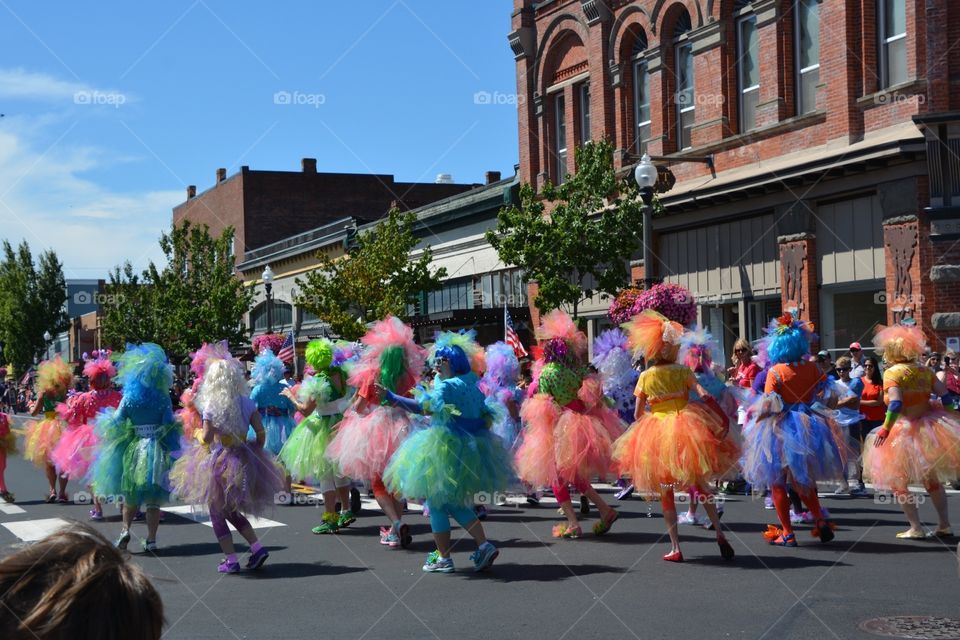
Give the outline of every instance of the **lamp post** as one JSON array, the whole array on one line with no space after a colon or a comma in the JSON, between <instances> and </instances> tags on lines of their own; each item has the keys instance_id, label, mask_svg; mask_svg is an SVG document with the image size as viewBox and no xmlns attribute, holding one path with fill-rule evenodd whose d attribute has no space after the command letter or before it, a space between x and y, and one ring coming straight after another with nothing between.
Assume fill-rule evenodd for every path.
<instances>
[{"instance_id":1,"label":"lamp post","mask_svg":"<svg viewBox=\"0 0 960 640\"><path fill-rule=\"evenodd\" d=\"M640 193L643 204L643 228L642 233L644 272L644 289L650 288L656 281L652 273L653 262L652 241L652 211L653 187L657 180L658 174L656 167L652 163L649 155L645 153L636 167L634 174L635 179L640 189Z\"/></svg>"},{"instance_id":2,"label":"lamp post","mask_svg":"<svg viewBox=\"0 0 960 640\"><path fill-rule=\"evenodd\" d=\"M49 331L45 331L43 336L45 343L45 359L50 360L50 342L52 337Z\"/></svg>"},{"instance_id":3,"label":"lamp post","mask_svg":"<svg viewBox=\"0 0 960 640\"><path fill-rule=\"evenodd\" d=\"M272 333L272 301L273 297L272 292L272 283L274 278L274 274L268 263L261 275L264 283L266 295L267 330L267 334Z\"/></svg>"}]
</instances>

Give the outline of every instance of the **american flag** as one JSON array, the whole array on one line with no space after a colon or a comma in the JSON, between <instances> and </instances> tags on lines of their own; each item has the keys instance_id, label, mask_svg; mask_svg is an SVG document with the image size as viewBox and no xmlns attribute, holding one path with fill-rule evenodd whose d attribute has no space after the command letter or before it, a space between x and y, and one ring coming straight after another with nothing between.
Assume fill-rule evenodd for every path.
<instances>
[{"instance_id":1,"label":"american flag","mask_svg":"<svg viewBox=\"0 0 960 640\"><path fill-rule=\"evenodd\" d=\"M295 348L294 333L291 331L287 336L281 346L277 355L284 363L288 363L292 362L295 356Z\"/></svg>"},{"instance_id":2,"label":"american flag","mask_svg":"<svg viewBox=\"0 0 960 640\"><path fill-rule=\"evenodd\" d=\"M507 307L505 303L504 308L505 342L512 347L517 357L520 358L528 356L528 352L524 348L514 327L513 322Z\"/></svg>"}]
</instances>

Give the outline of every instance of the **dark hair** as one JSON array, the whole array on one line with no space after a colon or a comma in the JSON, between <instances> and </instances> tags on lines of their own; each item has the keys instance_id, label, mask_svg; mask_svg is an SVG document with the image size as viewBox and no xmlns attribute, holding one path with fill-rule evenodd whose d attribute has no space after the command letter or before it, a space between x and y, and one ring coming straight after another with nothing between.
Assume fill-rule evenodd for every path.
<instances>
[{"instance_id":1,"label":"dark hair","mask_svg":"<svg viewBox=\"0 0 960 640\"><path fill-rule=\"evenodd\" d=\"M870 356L865 359L864 364L869 363L873 364L873 373L869 375L870 383L878 385L883 383L882 375L880 370L880 366L878 360L875 356ZM865 372L865 377L867 377L866 370Z\"/></svg>"},{"instance_id":2,"label":"dark hair","mask_svg":"<svg viewBox=\"0 0 960 640\"><path fill-rule=\"evenodd\" d=\"M70 528L59 531L36 543L0 560L0 638L34 637L43 640L65 640L75 638L106 640L129 639L157 640L161 637L164 618L161 598L140 567L132 562L99 533L85 524L71 523Z\"/></svg>"}]
</instances>

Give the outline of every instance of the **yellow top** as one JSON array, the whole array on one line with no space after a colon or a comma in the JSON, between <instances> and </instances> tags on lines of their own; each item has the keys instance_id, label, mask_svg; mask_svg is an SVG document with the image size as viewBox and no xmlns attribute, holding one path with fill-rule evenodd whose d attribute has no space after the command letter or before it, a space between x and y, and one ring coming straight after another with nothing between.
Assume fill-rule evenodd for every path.
<instances>
[{"instance_id":1,"label":"yellow top","mask_svg":"<svg viewBox=\"0 0 960 640\"><path fill-rule=\"evenodd\" d=\"M915 417L923 414L929 410L929 403L934 381L934 374L930 369L913 364L900 363L892 366L883 373L884 402L889 405L890 401L888 397L887 390L892 387L900 388L903 406L903 414L911 417Z\"/></svg>"},{"instance_id":2,"label":"yellow top","mask_svg":"<svg viewBox=\"0 0 960 640\"><path fill-rule=\"evenodd\" d=\"M663 413L680 411L687 405L689 396L689 389L697 383L691 368L678 364L654 365L640 374L634 394L636 396L645 395L649 401L652 411L656 413Z\"/></svg>"}]
</instances>

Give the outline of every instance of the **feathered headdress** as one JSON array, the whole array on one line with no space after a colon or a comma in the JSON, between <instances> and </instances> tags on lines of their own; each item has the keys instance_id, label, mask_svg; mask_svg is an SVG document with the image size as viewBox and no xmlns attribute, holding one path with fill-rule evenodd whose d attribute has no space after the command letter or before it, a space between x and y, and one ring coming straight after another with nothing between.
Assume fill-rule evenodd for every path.
<instances>
[{"instance_id":1,"label":"feathered headdress","mask_svg":"<svg viewBox=\"0 0 960 640\"><path fill-rule=\"evenodd\" d=\"M68 363L64 362L58 354L55 358L43 362L38 366L37 377L37 389L38 393L43 393L49 391L63 393L70 387L73 379L73 374L71 368Z\"/></svg>"},{"instance_id":2,"label":"feathered headdress","mask_svg":"<svg viewBox=\"0 0 960 640\"><path fill-rule=\"evenodd\" d=\"M647 308L622 326L628 337L628 343L633 350L635 356L641 355L649 362L659 360L673 361L684 330L682 325L667 318L658 312Z\"/></svg>"},{"instance_id":3,"label":"feathered headdress","mask_svg":"<svg viewBox=\"0 0 960 640\"><path fill-rule=\"evenodd\" d=\"M218 342L205 343L195 352L191 354L191 370L199 378L203 377L205 370L207 361L213 359L228 359L232 358L227 340L223 340Z\"/></svg>"},{"instance_id":4,"label":"feathered headdress","mask_svg":"<svg viewBox=\"0 0 960 640\"><path fill-rule=\"evenodd\" d=\"M430 350L429 359L431 366L435 366L438 359L445 358L450 362L454 375L463 375L473 370L478 370L482 355L482 350L476 341L476 330L461 331L457 332L441 332L437 334L435 342Z\"/></svg>"},{"instance_id":5,"label":"feathered headdress","mask_svg":"<svg viewBox=\"0 0 960 640\"><path fill-rule=\"evenodd\" d=\"M152 389L166 393L173 384L173 368L169 363L165 353L159 345L152 343L145 343L138 345L128 343L125 351L116 358L118 365L117 381L124 389L124 394L128 395L134 386L146 389Z\"/></svg>"},{"instance_id":6,"label":"feathered headdress","mask_svg":"<svg viewBox=\"0 0 960 640\"><path fill-rule=\"evenodd\" d=\"M334 346L332 342L325 338L309 341L305 351L305 361L317 372L323 372L330 368L333 362L334 350Z\"/></svg>"},{"instance_id":7,"label":"feathered headdress","mask_svg":"<svg viewBox=\"0 0 960 640\"><path fill-rule=\"evenodd\" d=\"M394 316L389 316L371 326L362 339L364 349L358 363L352 368L348 382L352 386L358 389L365 389L376 382L393 392L403 394L414 386L426 360L426 352L414 342L412 329Z\"/></svg>"},{"instance_id":8,"label":"feathered headdress","mask_svg":"<svg viewBox=\"0 0 960 640\"><path fill-rule=\"evenodd\" d=\"M483 383L490 389L516 385L520 371L519 361L513 348L501 341L490 345L486 348L485 357L486 369L483 378Z\"/></svg>"},{"instance_id":9,"label":"feathered headdress","mask_svg":"<svg viewBox=\"0 0 960 640\"><path fill-rule=\"evenodd\" d=\"M281 359L275 355L271 349L266 348L256 357L254 366L251 372L251 380L255 385L277 383L284 375L285 365Z\"/></svg>"},{"instance_id":10,"label":"feathered headdress","mask_svg":"<svg viewBox=\"0 0 960 640\"><path fill-rule=\"evenodd\" d=\"M713 362L713 354L721 352L719 345L705 328L699 326L694 329L685 332L680 341L681 347L678 359L686 366L699 373L710 373Z\"/></svg>"},{"instance_id":11,"label":"feathered headdress","mask_svg":"<svg viewBox=\"0 0 960 640\"><path fill-rule=\"evenodd\" d=\"M787 312L776 318L772 319L767 329L768 338L767 353L771 363L786 363L799 362L802 358L810 353L810 342L816 338L812 324L802 320L795 319L791 313Z\"/></svg>"},{"instance_id":12,"label":"feathered headdress","mask_svg":"<svg viewBox=\"0 0 960 640\"><path fill-rule=\"evenodd\" d=\"M883 359L891 363L904 363L917 361L922 355L928 351L928 346L922 330L916 326L899 324L886 327L878 326L873 342L878 351L882 352Z\"/></svg>"},{"instance_id":13,"label":"feathered headdress","mask_svg":"<svg viewBox=\"0 0 960 640\"><path fill-rule=\"evenodd\" d=\"M541 323L536 332L536 338L546 343L543 347L543 357L548 362L566 360L572 356L579 364L586 358L587 350L587 336L579 330L570 316L562 310L557 309L550 312L541 318Z\"/></svg>"},{"instance_id":14,"label":"feathered headdress","mask_svg":"<svg viewBox=\"0 0 960 640\"><path fill-rule=\"evenodd\" d=\"M87 377L92 386L107 386L117 373L114 365L111 360L111 351L107 350L101 350L92 352L92 358L86 360L83 370L83 374Z\"/></svg>"}]
</instances>

